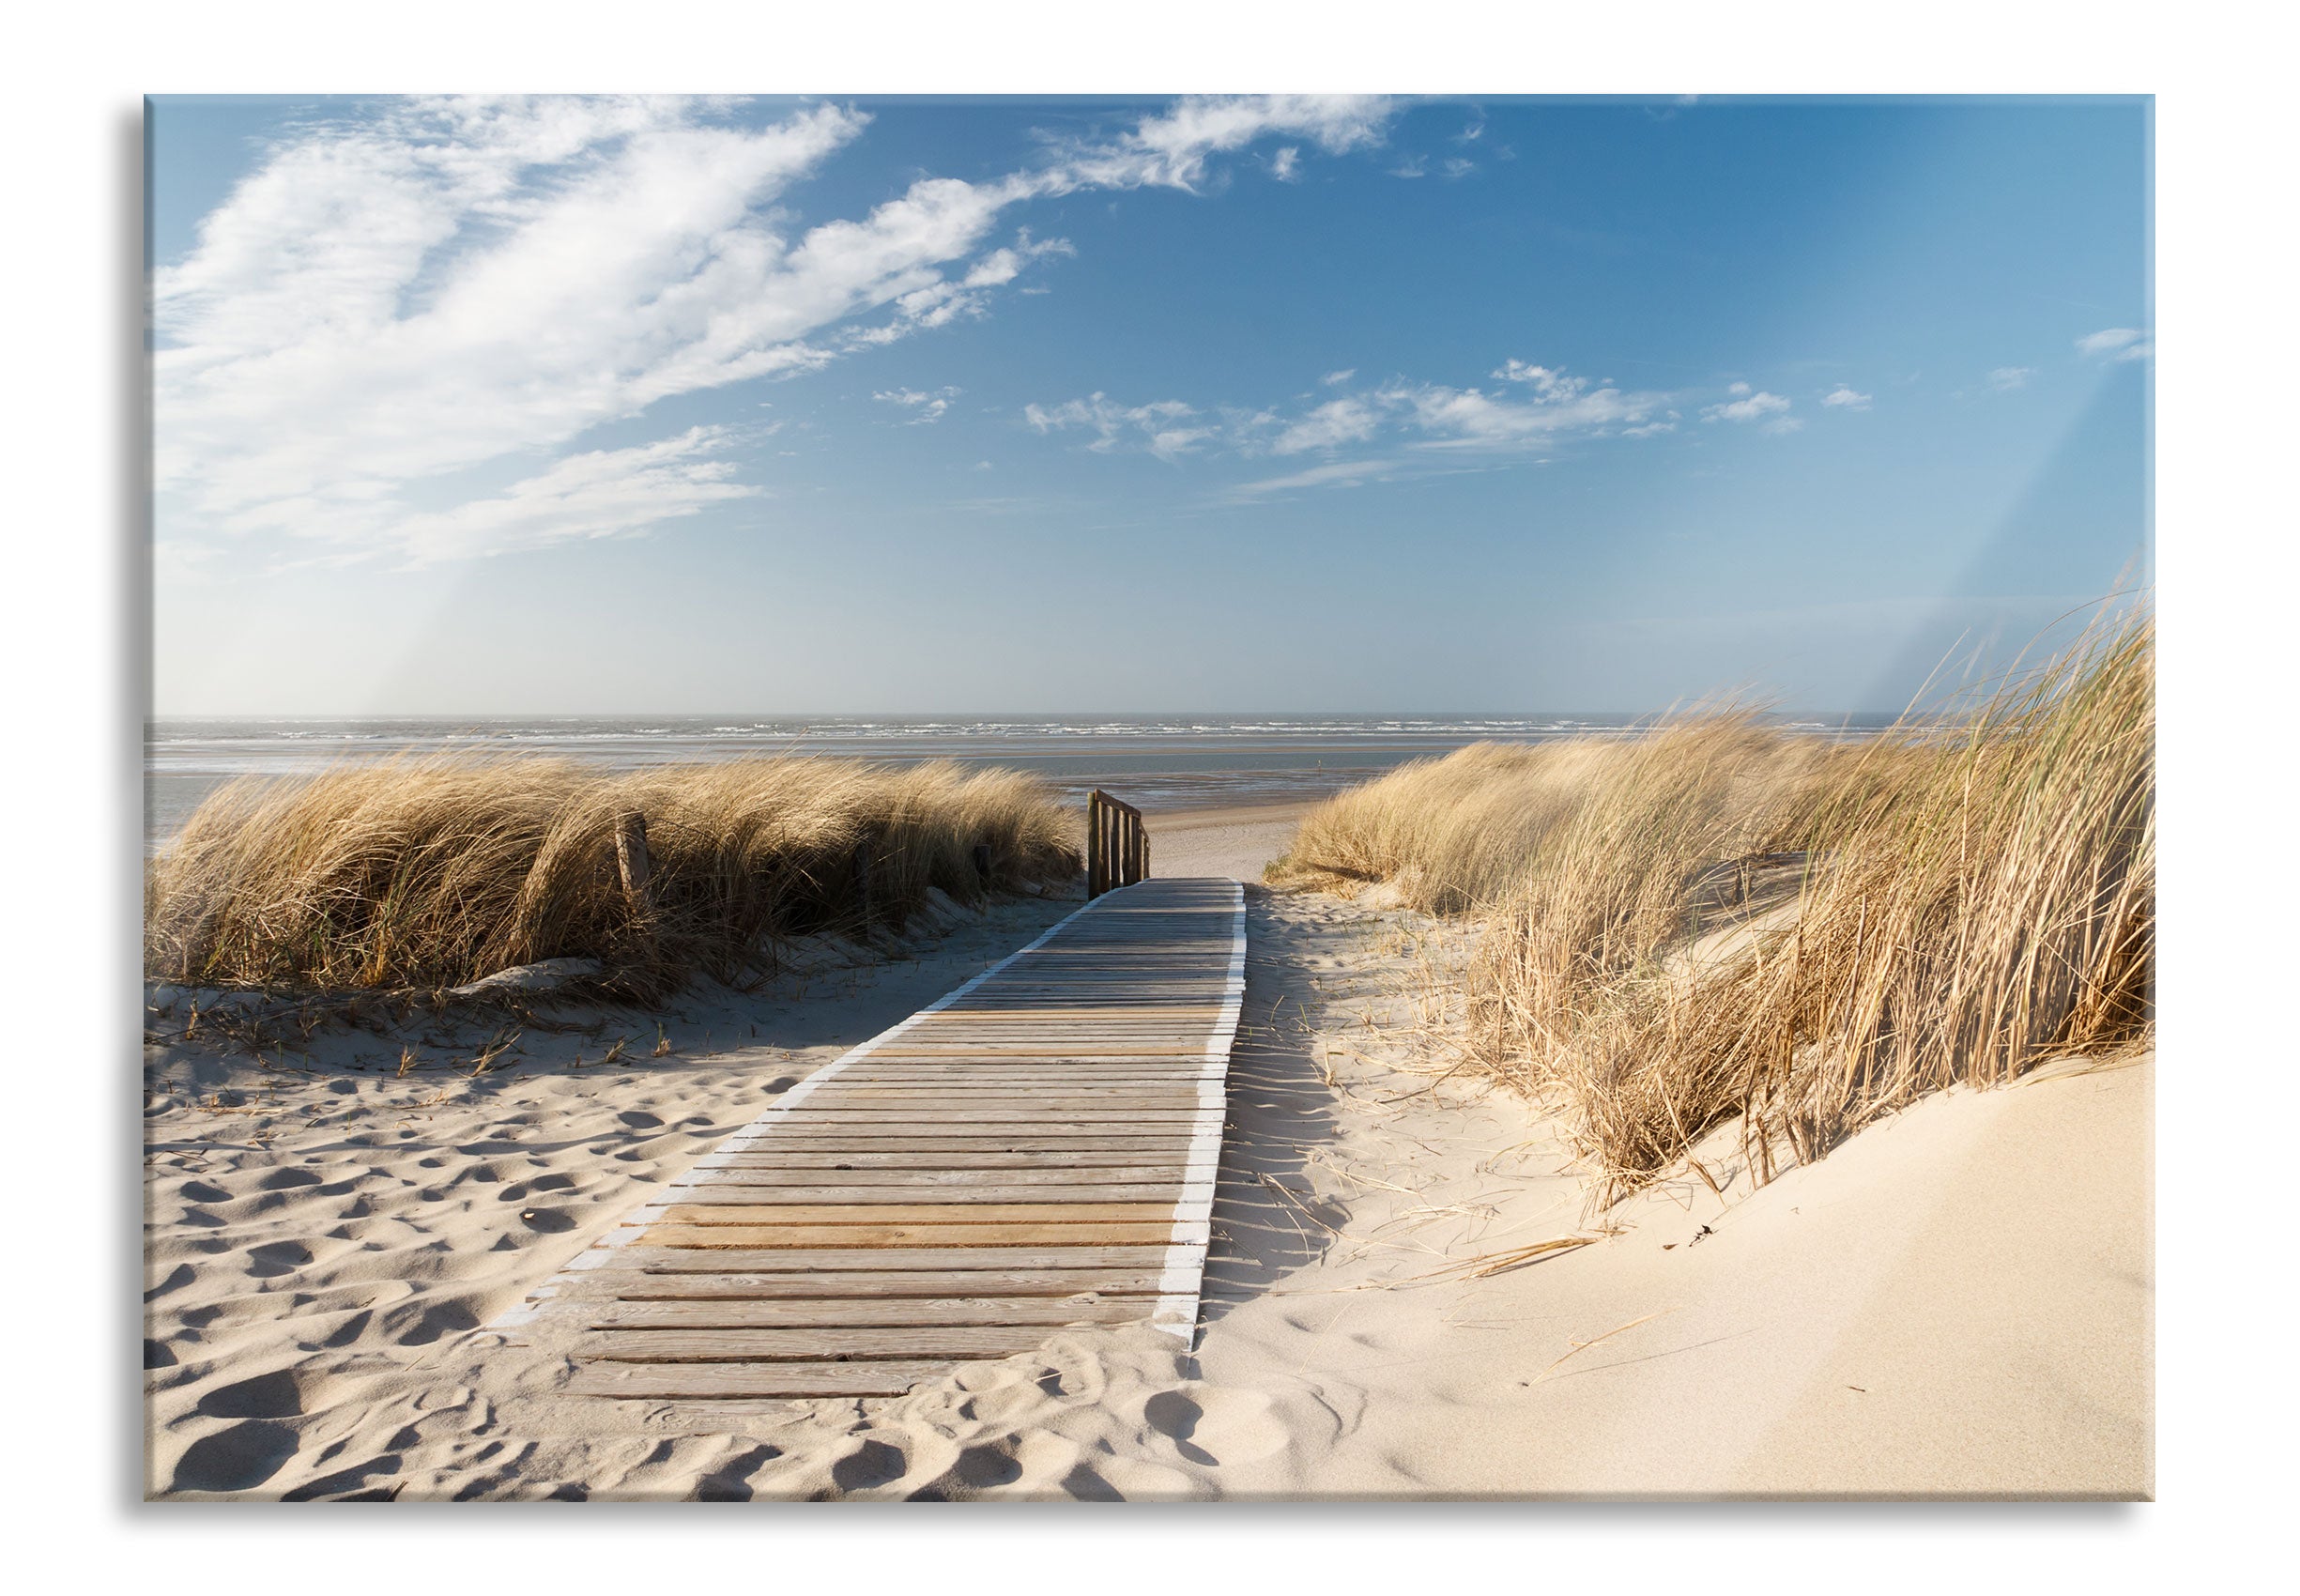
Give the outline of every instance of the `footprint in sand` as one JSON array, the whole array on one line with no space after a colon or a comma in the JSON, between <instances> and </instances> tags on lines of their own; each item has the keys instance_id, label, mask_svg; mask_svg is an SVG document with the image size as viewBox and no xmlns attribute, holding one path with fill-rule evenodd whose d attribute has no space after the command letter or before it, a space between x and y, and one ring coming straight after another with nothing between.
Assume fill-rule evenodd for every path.
<instances>
[{"instance_id":1,"label":"footprint in sand","mask_svg":"<svg viewBox=\"0 0 2300 1596\"><path fill-rule=\"evenodd\" d=\"M243 1492L256 1488L277 1472L296 1451L297 1432L283 1423L268 1420L253 1420L234 1425L193 1441L178 1458L168 1489L172 1492Z\"/></svg>"},{"instance_id":2,"label":"footprint in sand","mask_svg":"<svg viewBox=\"0 0 2300 1596\"><path fill-rule=\"evenodd\" d=\"M908 1459L903 1450L882 1442L869 1439L835 1462L831 1469L832 1483L840 1493L861 1491L889 1484L902 1478L908 1467Z\"/></svg>"},{"instance_id":3,"label":"footprint in sand","mask_svg":"<svg viewBox=\"0 0 2300 1596\"><path fill-rule=\"evenodd\" d=\"M299 1417L304 1412L303 1392L293 1372L283 1369L247 1378L211 1389L199 1398L198 1412L210 1417L246 1419L278 1419Z\"/></svg>"},{"instance_id":4,"label":"footprint in sand","mask_svg":"<svg viewBox=\"0 0 2300 1596\"><path fill-rule=\"evenodd\" d=\"M1144 1404L1144 1420L1151 1429L1168 1437L1184 1459L1203 1466L1246 1464L1277 1454L1289 1444L1289 1431L1276 1414L1274 1401L1265 1393L1200 1385L1155 1393Z\"/></svg>"}]
</instances>

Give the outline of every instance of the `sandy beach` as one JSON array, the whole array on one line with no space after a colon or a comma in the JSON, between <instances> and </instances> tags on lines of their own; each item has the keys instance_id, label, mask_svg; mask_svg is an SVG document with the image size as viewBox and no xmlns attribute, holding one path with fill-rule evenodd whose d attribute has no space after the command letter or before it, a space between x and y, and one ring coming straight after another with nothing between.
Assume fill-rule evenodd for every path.
<instances>
[{"instance_id":1,"label":"sandy beach","mask_svg":"<svg viewBox=\"0 0 2300 1596\"><path fill-rule=\"evenodd\" d=\"M183 1021L166 1002L147 1016L147 1489L174 1496L1177 1498L1299 1496L1974 1495L2143 1497L2153 1493L2150 1056L2049 1069L2009 1090L1942 1092L1755 1191L1723 1145L1706 1162L1722 1193L1684 1176L1595 1215L1552 1123L1519 1097L1433 1067L1445 1040L1405 954L1463 934L1403 909L1249 885L1249 975L1197 1348L1150 1330L1055 1332L1037 1353L958 1369L899 1399L763 1404L733 1433L698 1434L648 1404L565 1400L565 1355L486 1327L615 1220L811 1070L966 979L1077 906L1057 898L952 913L884 964L826 941L759 991L695 987L658 1015L593 1010L529 1028L482 1073L471 1063L502 1028L476 1020L322 1032L256 1058L175 1037ZM1301 812L1298 806L1152 815L1156 872L1257 879Z\"/></svg>"}]
</instances>

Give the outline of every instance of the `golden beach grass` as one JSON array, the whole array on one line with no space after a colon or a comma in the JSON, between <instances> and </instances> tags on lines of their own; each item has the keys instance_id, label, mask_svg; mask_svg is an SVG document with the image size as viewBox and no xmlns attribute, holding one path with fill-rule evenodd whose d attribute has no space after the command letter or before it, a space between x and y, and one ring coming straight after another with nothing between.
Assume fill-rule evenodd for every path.
<instances>
[{"instance_id":1,"label":"golden beach grass","mask_svg":"<svg viewBox=\"0 0 2300 1596\"><path fill-rule=\"evenodd\" d=\"M1751 1165L1761 1180L1790 1159L1807 1162L1879 1115L1952 1082L2002 1083L2046 1058L2114 1046L2152 1025L2154 916L2154 622L2136 609L2102 618L2065 654L1961 703L1951 722L1907 723L1868 745L1831 748L1724 713L1682 718L1635 741L1472 750L1396 773L1312 811L1272 881L1327 886L1386 879L1418 907L1481 915L1487 931L1462 976L1471 1056L1484 1069L1559 1102L1608 1199L1677 1166L1709 1131L1738 1117ZM1737 887L1769 871L1787 888L1771 913ZM1719 918L1743 920L1740 936L1714 930Z\"/></svg>"},{"instance_id":2,"label":"golden beach grass","mask_svg":"<svg viewBox=\"0 0 2300 1596\"><path fill-rule=\"evenodd\" d=\"M571 956L603 959L613 984L635 993L662 993L697 970L730 981L771 967L775 938L865 925L852 859L866 849L873 923L897 925L937 887L958 899L1067 882L1080 868L1075 822L1035 776L938 763L898 768L825 758L759 759L617 773L561 760L449 755L340 765L312 778L243 779L212 794L146 874L146 963L153 976L201 985L319 989L452 987L518 964ZM626 901L614 856L619 817L643 815L653 875L644 911ZM976 872L975 846L989 845L990 875Z\"/></svg>"}]
</instances>

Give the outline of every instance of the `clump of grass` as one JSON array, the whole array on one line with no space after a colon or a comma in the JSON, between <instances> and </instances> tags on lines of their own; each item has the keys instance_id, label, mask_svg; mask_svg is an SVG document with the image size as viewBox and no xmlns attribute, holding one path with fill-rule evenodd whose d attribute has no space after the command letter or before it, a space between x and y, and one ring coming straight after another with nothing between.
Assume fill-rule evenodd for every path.
<instances>
[{"instance_id":1,"label":"clump of grass","mask_svg":"<svg viewBox=\"0 0 2300 1596\"><path fill-rule=\"evenodd\" d=\"M1751 712L1723 707L1662 722L1639 737L1570 740L1529 747L1485 744L1406 766L1323 804L1304 818L1290 853L1265 873L1272 884L1307 884L1345 891L1369 881L1388 882L1410 906L1441 915L1494 911L1542 881L1559 912L1555 923L1604 967L1635 960L1675 928L1687 875L1698 866L1760 850L1797 831L1818 799L1818 776L1833 752L1826 744L1765 730Z\"/></svg>"},{"instance_id":2,"label":"clump of grass","mask_svg":"<svg viewBox=\"0 0 2300 1596\"><path fill-rule=\"evenodd\" d=\"M621 990L659 995L698 971L731 981L770 967L775 938L899 924L937 888L960 900L1068 882L1080 868L1074 821L1035 776L932 763L900 769L816 757L754 760L616 774L557 760L436 756L342 765L314 777L240 781L214 793L146 872L146 968L157 976L201 985L279 988L445 988L525 963L562 957L600 958ZM626 899L615 860L616 826L626 814L643 815L653 873L643 912ZM866 903L853 867L858 851L868 859ZM976 846L989 848L989 878L975 868Z\"/></svg>"},{"instance_id":3,"label":"clump of grass","mask_svg":"<svg viewBox=\"0 0 2300 1596\"><path fill-rule=\"evenodd\" d=\"M1695 716L1627 744L1479 752L1395 774L1311 814L1280 880L1395 879L1409 900L1437 912L1479 911L1485 932L1462 978L1471 1058L1481 1067L1559 1102L1608 1199L1678 1166L1708 1132L1737 1119L1757 1179L1789 1160L1809 1161L1878 1117L1952 1082L1998 1084L2051 1057L2102 1050L2143 1034L2153 1022L2155 843L2154 621L2132 609L2099 621L2059 658L1966 699L1949 718L1906 723L1867 746L1828 749L1725 715ZM1786 899L1734 934L1707 932L1718 908L1749 913L1748 893L1717 890L1721 879L1748 882L1752 858L1786 870Z\"/></svg>"}]
</instances>

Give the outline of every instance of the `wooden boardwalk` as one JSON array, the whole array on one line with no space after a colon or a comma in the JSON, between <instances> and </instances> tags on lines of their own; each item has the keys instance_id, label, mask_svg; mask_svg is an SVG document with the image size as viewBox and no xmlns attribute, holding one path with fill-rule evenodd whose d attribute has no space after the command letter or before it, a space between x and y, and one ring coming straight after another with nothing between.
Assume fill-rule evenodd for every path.
<instances>
[{"instance_id":1,"label":"wooden boardwalk","mask_svg":"<svg viewBox=\"0 0 2300 1596\"><path fill-rule=\"evenodd\" d=\"M1146 1324L1192 1339L1225 1106L1224 1082L1243 990L1244 898L1234 881L1154 880L1105 894L974 980L802 1081L649 1205L632 1214L497 1327L545 1317L574 1330L575 1393L704 1405L790 1397L895 1395L963 1361L1031 1351L1062 1326Z\"/></svg>"}]
</instances>

